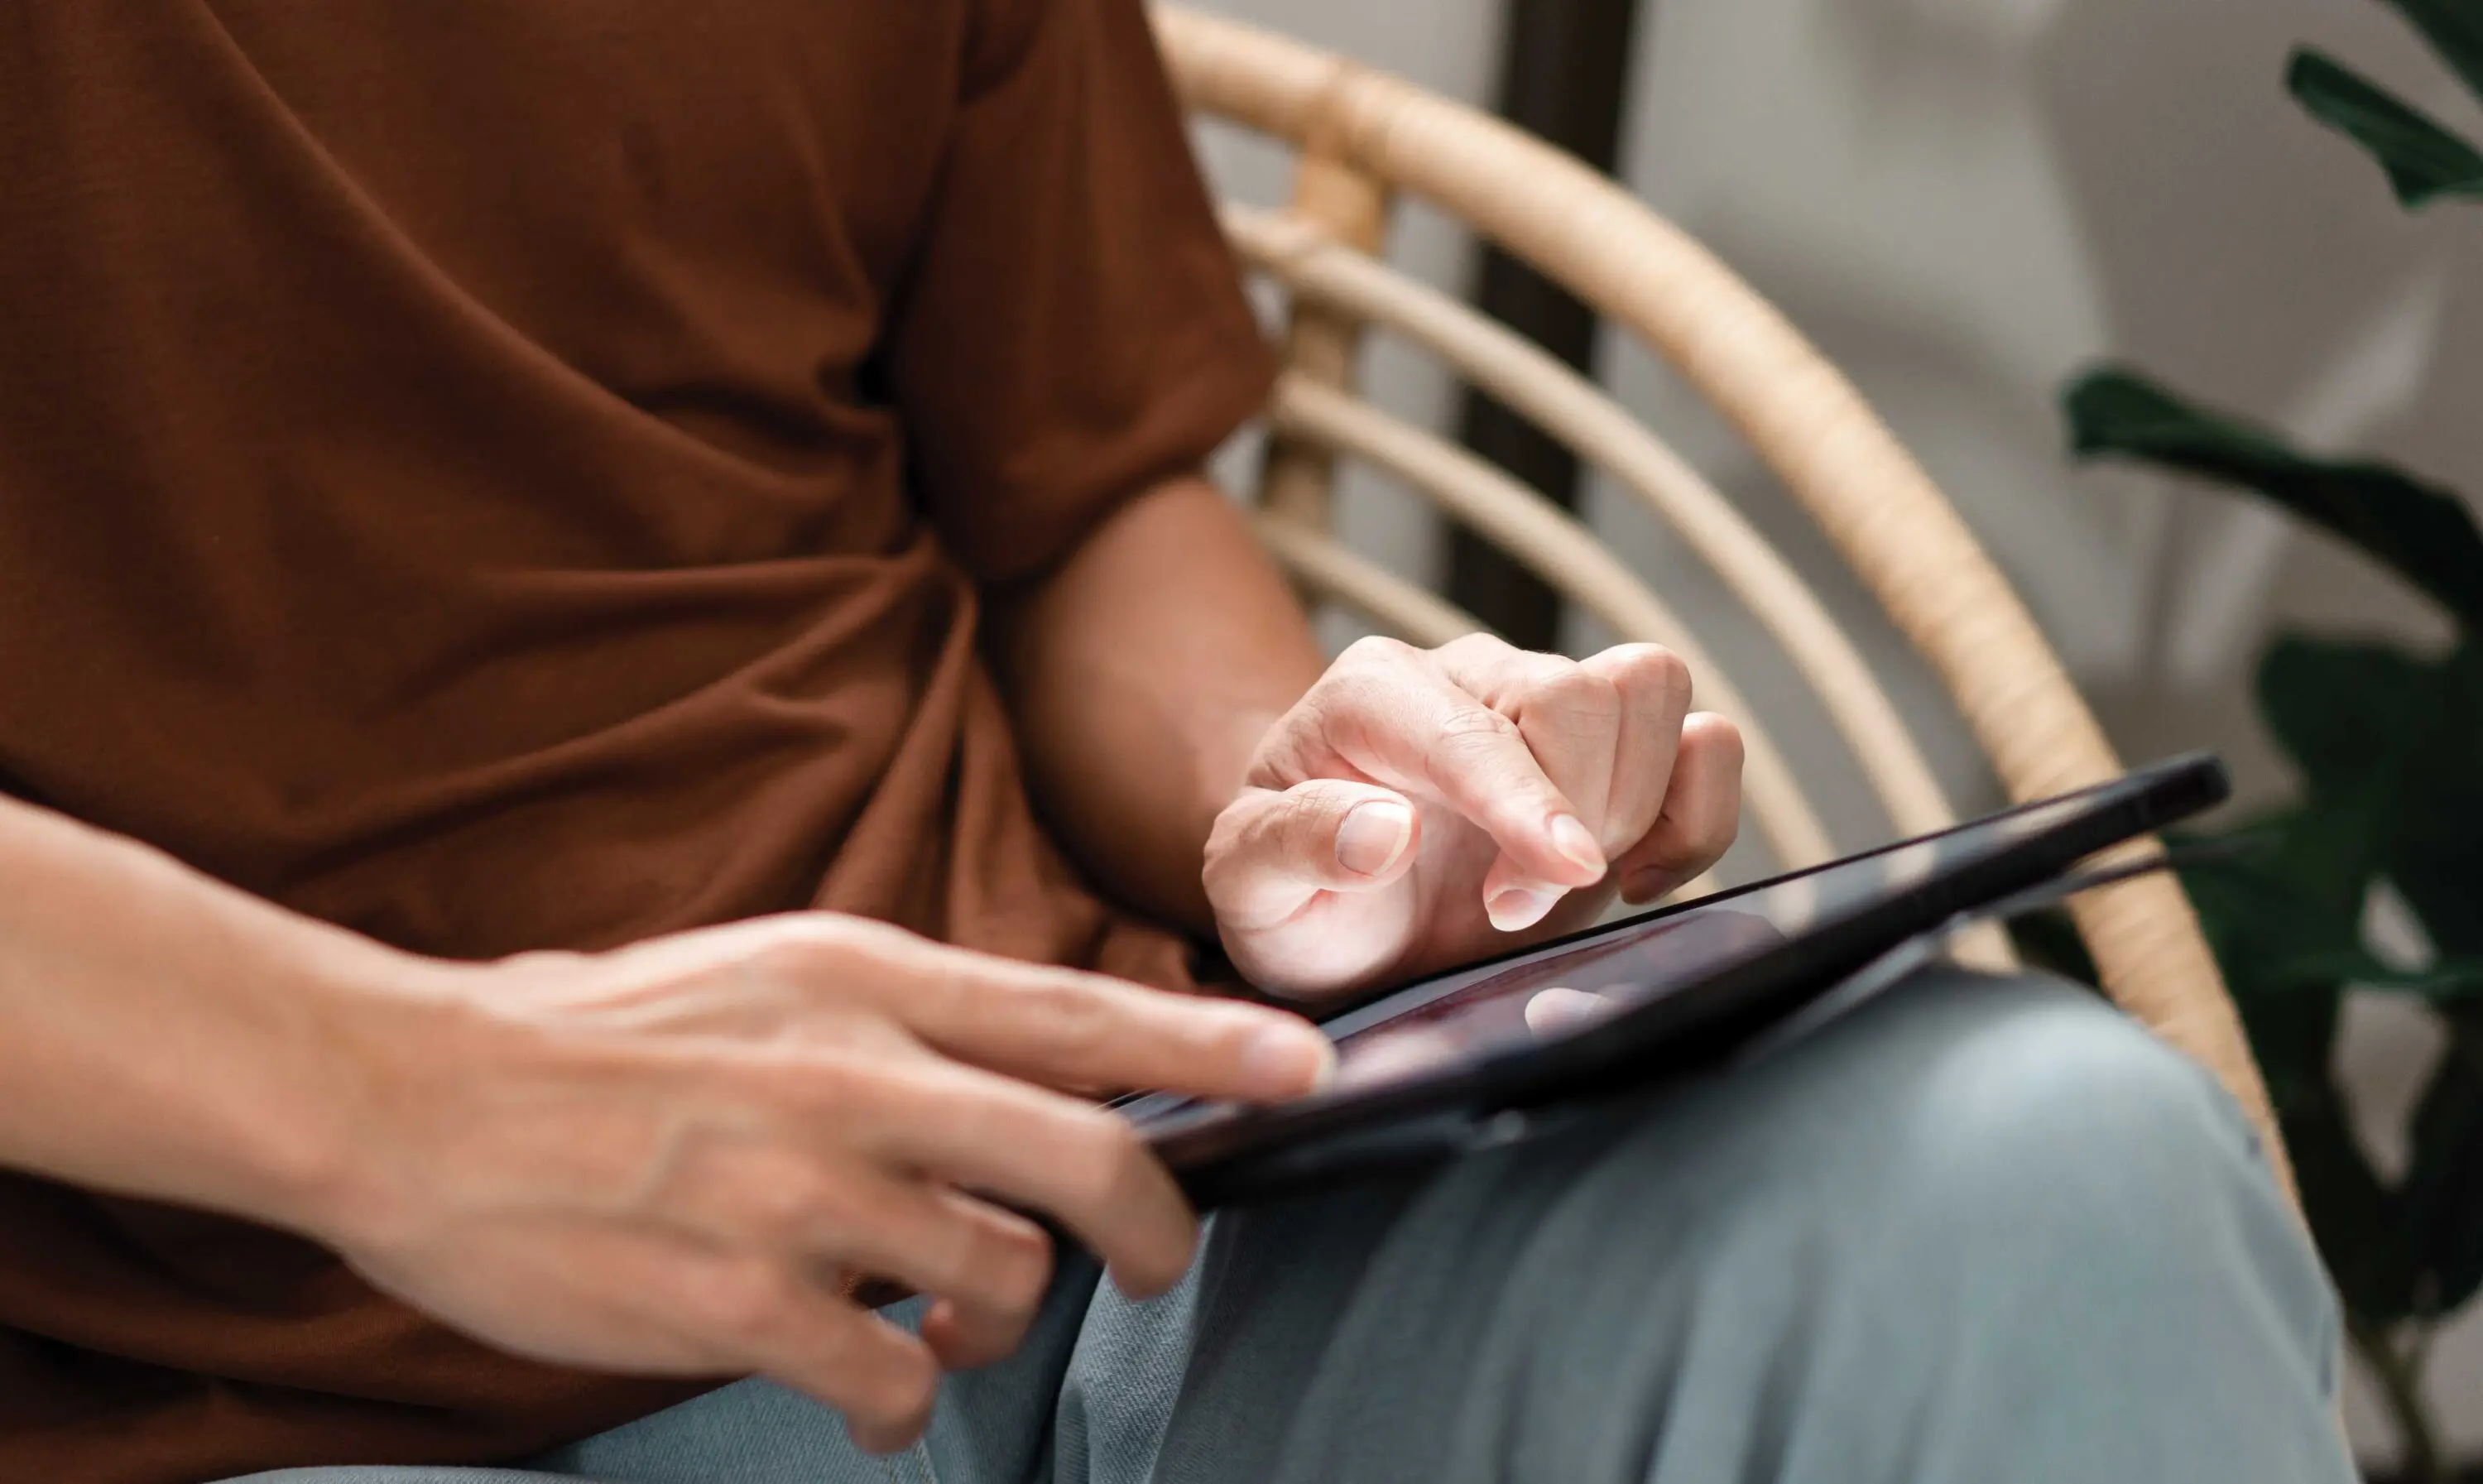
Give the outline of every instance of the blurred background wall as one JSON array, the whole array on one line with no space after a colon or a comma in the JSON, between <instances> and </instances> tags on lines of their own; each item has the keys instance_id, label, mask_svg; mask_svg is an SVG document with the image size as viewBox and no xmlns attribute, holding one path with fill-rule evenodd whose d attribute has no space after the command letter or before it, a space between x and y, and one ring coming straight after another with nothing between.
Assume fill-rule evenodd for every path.
<instances>
[{"instance_id":1,"label":"blurred background wall","mask_svg":"<svg viewBox=\"0 0 2483 1484\"><path fill-rule=\"evenodd\" d=\"M2129 758L2213 746L2234 763L2246 802L2281 794L2289 780L2253 717L2248 682L2258 645L2278 625L2424 636L2440 631L2422 606L2324 542L2224 496L2143 474L2069 467L2054 398L2065 378L2099 358L2128 359L2199 397L2273 421L2315 446L2376 449L2465 490L2483 489L2483 240L2469 218L2400 215L2369 162L2304 119L2279 90L2287 50L2314 39L2454 124L2483 120L2382 7L2343 0L1642 0L1616 172L1639 196L1705 240L1844 366L1948 492L2026 597ZM1743 504L1830 600L1896 685L1962 808L1991 806L1999 795L1936 686L1755 463L1647 355L1608 335L1597 373ZM1881 840L1887 829L1799 687L1749 622L1653 521L1590 483L1588 518L1700 628L1814 783L1840 842ZM1197 0L1482 104L1495 91L1503 19L1499 0ZM2420 1014L2366 997L2352 1008L2343 1054L2366 1113L2363 1136L2384 1167L2402 1164L2406 1105L2440 1039ZM1339 519L1354 545L1427 582L1444 570L1444 534L1410 499L1359 472L1347 478ZM2483 1326L2470 1322L2444 1342L2431 1380L2459 1448L2483 1451ZM1456 389L1418 358L1379 343L1365 365L1375 400L1428 426L1455 427ZM1472 245L1417 206L1402 213L1390 252L1401 266L1460 293L1477 281ZM1202 142L1220 189L1258 203L1281 203L1290 174L1276 152L1212 128ZM2359 1394L2348 1417L2374 1452L2386 1435ZM1244 445L1227 453L1237 482L1255 455ZM1573 620L1570 646L1601 642ZM1331 615L1333 643L1357 630Z\"/></svg>"}]
</instances>

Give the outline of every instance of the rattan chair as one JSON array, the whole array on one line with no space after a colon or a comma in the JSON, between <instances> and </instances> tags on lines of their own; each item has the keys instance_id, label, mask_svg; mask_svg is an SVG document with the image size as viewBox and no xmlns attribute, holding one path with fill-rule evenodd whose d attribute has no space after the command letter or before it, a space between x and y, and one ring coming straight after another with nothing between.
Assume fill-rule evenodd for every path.
<instances>
[{"instance_id":1,"label":"rattan chair","mask_svg":"<svg viewBox=\"0 0 2483 1484\"><path fill-rule=\"evenodd\" d=\"M1491 542L1625 638L1666 644L1692 664L1704 706L1734 716L1748 739L1747 811L1773 855L1791 867L1829 858L1830 838L1765 726L1664 601L1565 512L1482 461L1356 398L1353 362L1366 331L1401 335L1557 438L1660 515L1755 614L1816 693L1897 828L1936 830L1956 817L1914 739L1857 649L1801 578L1720 493L1655 434L1588 381L1508 330L1387 267L1377 258L1395 194L1424 199L1555 280L1662 358L1738 429L1935 668L2012 796L2032 799L2111 778L2122 770L2114 753L2031 617L1947 501L1844 379L1783 318L1704 249L1591 170L1501 121L1340 58L1252 27L1170 7L1158 12L1159 37L1187 107L1279 140L1299 154L1292 203L1279 213L1228 209L1226 226L1242 259L1288 291L1290 319L1259 492L1258 532L1308 594L1344 603L1402 639L1430 646L1482 627L1471 616L1343 546L1329 532L1330 483L1339 458L1369 462ZM2188 901L2173 880L2155 876L2085 895L2071 909L2109 993L2129 1014L2213 1072L2256 1125L2288 1194L2292 1185L2260 1076ZM1959 945L1969 960L2007 962L2006 941L1990 933Z\"/></svg>"}]
</instances>

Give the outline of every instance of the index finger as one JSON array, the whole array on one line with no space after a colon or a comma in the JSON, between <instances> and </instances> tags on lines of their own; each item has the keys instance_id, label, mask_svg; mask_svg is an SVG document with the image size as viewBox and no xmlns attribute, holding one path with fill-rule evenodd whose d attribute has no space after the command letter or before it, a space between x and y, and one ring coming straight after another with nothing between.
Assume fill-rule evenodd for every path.
<instances>
[{"instance_id":1,"label":"index finger","mask_svg":"<svg viewBox=\"0 0 2483 1484\"><path fill-rule=\"evenodd\" d=\"M1141 1089L1268 1102L1305 1096L1321 1086L1334 1071L1334 1049L1324 1035L1298 1017L1270 1008L1154 990L1098 974L1028 964L909 938L898 949L906 972L884 1003L889 1015L924 1043L954 1059L1044 1084Z\"/></svg>"},{"instance_id":2,"label":"index finger","mask_svg":"<svg viewBox=\"0 0 2483 1484\"><path fill-rule=\"evenodd\" d=\"M1596 884L1608 868L1601 850L1569 798L1553 782L1513 722L1423 663L1386 663L1334 686L1319 719L1328 743L1346 759L1390 787L1428 790L1482 830L1530 877L1547 884L1576 888Z\"/></svg>"}]
</instances>

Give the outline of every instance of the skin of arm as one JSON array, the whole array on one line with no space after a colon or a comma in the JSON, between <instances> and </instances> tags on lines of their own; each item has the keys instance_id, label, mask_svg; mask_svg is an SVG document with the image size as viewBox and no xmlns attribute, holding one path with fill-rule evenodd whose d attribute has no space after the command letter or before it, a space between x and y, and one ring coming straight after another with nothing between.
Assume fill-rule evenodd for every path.
<instances>
[{"instance_id":1,"label":"skin of arm","mask_svg":"<svg viewBox=\"0 0 2483 1484\"><path fill-rule=\"evenodd\" d=\"M1177 998L1088 975L973 955L864 920L811 913L733 924L601 954L537 953L483 965L424 960L278 909L128 840L0 797L0 1165L96 1190L212 1209L297 1232L328 1245L373 1284L488 1343L543 1360L615 1371L722 1376L764 1372L839 1409L866 1447L896 1448L920 1434L942 1370L982 1365L1014 1349L1046 1288L1053 1252L1041 1230L1001 1203L1052 1214L1102 1255L1131 1292L1160 1291L1187 1265L1196 1227L1176 1189L1126 1123L1057 1086L1182 1084L1215 1096L1282 1098L1308 1092L1331 1062L1323 1041L1295 1019L1256 1007ZM884 1275L934 1298L918 1337L865 1312L821 1274Z\"/></svg>"},{"instance_id":2,"label":"skin of arm","mask_svg":"<svg viewBox=\"0 0 2483 1484\"><path fill-rule=\"evenodd\" d=\"M1232 802L1263 739L1327 668L1294 592L1232 504L1203 478L1170 480L1124 507L1039 582L993 596L988 647L1012 711L1030 786L1053 830L1113 895L1169 923L1209 935L1216 924L1199 875L1203 850L1218 814Z\"/></svg>"},{"instance_id":3,"label":"skin of arm","mask_svg":"<svg viewBox=\"0 0 2483 1484\"><path fill-rule=\"evenodd\" d=\"M1168 480L1121 508L1050 574L993 600L986 641L1015 719L1031 792L1057 835L1111 893L1163 920L1216 933L1241 972L1265 991L1314 1000L1479 957L1589 923L1615 895L1652 902L1722 857L1738 828L1741 739L1725 718L1692 711L1693 678L1678 658L1652 645L1622 645L1583 660L1524 652L1481 633L1429 651L1373 638L1325 664L1292 592L1239 513L1202 479Z\"/></svg>"},{"instance_id":4,"label":"skin of arm","mask_svg":"<svg viewBox=\"0 0 2483 1484\"><path fill-rule=\"evenodd\" d=\"M298 1227L323 1201L345 1157L340 1112L349 1105L345 1022L412 1014L420 997L406 970L413 961L369 941L218 887L156 851L38 809L0 799L0 1163L127 1195L175 1201ZM248 1075L213 1076L215 1069L248 1069Z\"/></svg>"}]
</instances>

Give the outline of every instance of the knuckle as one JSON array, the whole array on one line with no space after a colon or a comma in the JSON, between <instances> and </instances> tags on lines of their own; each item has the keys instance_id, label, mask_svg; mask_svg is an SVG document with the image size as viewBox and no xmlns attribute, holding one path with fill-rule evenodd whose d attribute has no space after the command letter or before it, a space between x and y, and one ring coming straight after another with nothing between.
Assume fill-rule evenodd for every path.
<instances>
[{"instance_id":1,"label":"knuckle","mask_svg":"<svg viewBox=\"0 0 2483 1484\"><path fill-rule=\"evenodd\" d=\"M518 973L547 973L574 969L588 963L589 956L579 952L558 949L531 949L505 956L497 961L496 967Z\"/></svg>"},{"instance_id":2,"label":"knuckle","mask_svg":"<svg viewBox=\"0 0 2483 1484\"><path fill-rule=\"evenodd\" d=\"M798 1246L821 1224L828 1206L823 1183L815 1175L772 1170L765 1178L754 1180L740 1203L753 1229L750 1234L772 1248Z\"/></svg>"},{"instance_id":3,"label":"knuckle","mask_svg":"<svg viewBox=\"0 0 2483 1484\"><path fill-rule=\"evenodd\" d=\"M1300 848L1315 844L1320 836L1332 830L1345 812L1335 789L1316 782L1290 789L1270 814L1269 835L1286 846Z\"/></svg>"},{"instance_id":4,"label":"knuckle","mask_svg":"<svg viewBox=\"0 0 2483 1484\"><path fill-rule=\"evenodd\" d=\"M1063 1184L1066 1198L1090 1210L1111 1205L1133 1182L1147 1153L1133 1126L1118 1116L1100 1110L1079 1108L1065 1117Z\"/></svg>"},{"instance_id":5,"label":"knuckle","mask_svg":"<svg viewBox=\"0 0 2483 1484\"><path fill-rule=\"evenodd\" d=\"M1352 755L1362 751L1387 752L1401 746L1415 706L1409 704L1409 688L1402 676L1367 672L1336 676L1308 701L1319 735L1329 750ZM1292 775L1295 781L1319 770L1297 765Z\"/></svg>"},{"instance_id":6,"label":"knuckle","mask_svg":"<svg viewBox=\"0 0 2483 1484\"><path fill-rule=\"evenodd\" d=\"M1053 1152L1068 1146L1058 1131L1061 1119L1084 1113L1090 1105L1054 1090L975 1078L943 1078L936 1089L948 1135L942 1142L949 1148L976 1152L972 1157L1003 1159L1014 1168L1049 1168Z\"/></svg>"},{"instance_id":7,"label":"knuckle","mask_svg":"<svg viewBox=\"0 0 2483 1484\"><path fill-rule=\"evenodd\" d=\"M960 1223L950 1268L955 1285L984 1305L1015 1317L1028 1312L1040 1302L1049 1285L1053 1263L1052 1246L1037 1229L1016 1223L985 1219Z\"/></svg>"},{"instance_id":8,"label":"knuckle","mask_svg":"<svg viewBox=\"0 0 2483 1484\"><path fill-rule=\"evenodd\" d=\"M1458 706L1441 719L1435 735L1442 746L1495 749L1518 741L1517 724L1498 711L1479 703Z\"/></svg>"},{"instance_id":9,"label":"knuckle","mask_svg":"<svg viewBox=\"0 0 2483 1484\"><path fill-rule=\"evenodd\" d=\"M1616 717L1621 709L1621 690L1613 680L1576 665L1563 663L1556 669L1548 670L1535 682L1528 703L1530 709L1549 709L1563 720L1596 721Z\"/></svg>"},{"instance_id":10,"label":"knuckle","mask_svg":"<svg viewBox=\"0 0 2483 1484\"><path fill-rule=\"evenodd\" d=\"M893 1157L892 1151L903 1147L910 1132L923 1126L950 1106L975 1113L988 1098L972 1083L961 1084L948 1063L909 1040L894 1040L882 1045L853 1045L811 1058L820 1074L788 1100L790 1113L802 1121L797 1126L812 1146L868 1160Z\"/></svg>"},{"instance_id":11,"label":"knuckle","mask_svg":"<svg viewBox=\"0 0 2483 1484\"><path fill-rule=\"evenodd\" d=\"M1494 664L1504 661L1520 652L1498 635L1477 630L1454 639L1433 651L1441 660L1455 664Z\"/></svg>"},{"instance_id":12,"label":"knuckle","mask_svg":"<svg viewBox=\"0 0 2483 1484\"><path fill-rule=\"evenodd\" d=\"M1033 1227L1010 1227L995 1232L989 1265L997 1301L1012 1314L1032 1312L1050 1287L1055 1259L1051 1241Z\"/></svg>"},{"instance_id":13,"label":"knuckle","mask_svg":"<svg viewBox=\"0 0 2483 1484\"><path fill-rule=\"evenodd\" d=\"M1047 973L1030 979L1019 993L1023 1011L1043 1027L1043 1034L1064 1053L1078 1059L1102 1051L1111 1044L1121 1020L1104 995L1091 986L1063 974Z\"/></svg>"},{"instance_id":14,"label":"knuckle","mask_svg":"<svg viewBox=\"0 0 2483 1484\"><path fill-rule=\"evenodd\" d=\"M798 1301L794 1280L775 1261L752 1258L718 1265L708 1274L698 1297L699 1309L709 1330L748 1346L762 1346L779 1333Z\"/></svg>"},{"instance_id":15,"label":"knuckle","mask_svg":"<svg viewBox=\"0 0 2483 1484\"><path fill-rule=\"evenodd\" d=\"M1390 668L1403 664L1420 656L1422 652L1400 640L1385 635L1371 635L1355 640L1341 652L1334 668L1343 671L1357 671Z\"/></svg>"},{"instance_id":16,"label":"knuckle","mask_svg":"<svg viewBox=\"0 0 2483 1484\"><path fill-rule=\"evenodd\" d=\"M743 1075L743 1088L756 1100L788 1116L821 1121L829 1127L842 1127L855 1119L866 1118L887 1096L885 1069L862 1060L845 1047L822 1046L808 1047L802 1056L775 1065L749 1069Z\"/></svg>"},{"instance_id":17,"label":"knuckle","mask_svg":"<svg viewBox=\"0 0 2483 1484\"><path fill-rule=\"evenodd\" d=\"M1496 711L1478 705L1459 708L1442 720L1427 748L1427 761L1435 775L1471 773L1479 767L1498 768L1511 757L1510 749L1524 747L1517 724Z\"/></svg>"},{"instance_id":18,"label":"knuckle","mask_svg":"<svg viewBox=\"0 0 2483 1484\"><path fill-rule=\"evenodd\" d=\"M754 947L742 963L745 970L767 984L808 991L821 985L847 982L853 966L847 946L825 931L784 934Z\"/></svg>"},{"instance_id":19,"label":"knuckle","mask_svg":"<svg viewBox=\"0 0 2483 1484\"><path fill-rule=\"evenodd\" d=\"M1308 701L1315 714L1322 723L1331 725L1361 720L1388 713L1391 698L1402 691L1403 679L1388 666L1370 664L1348 666L1341 662Z\"/></svg>"}]
</instances>

